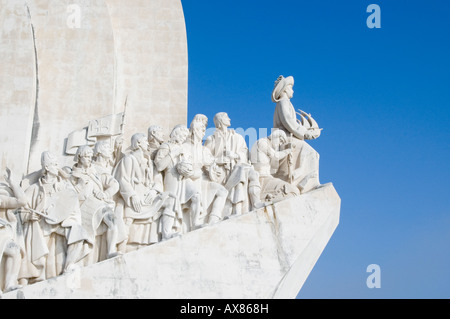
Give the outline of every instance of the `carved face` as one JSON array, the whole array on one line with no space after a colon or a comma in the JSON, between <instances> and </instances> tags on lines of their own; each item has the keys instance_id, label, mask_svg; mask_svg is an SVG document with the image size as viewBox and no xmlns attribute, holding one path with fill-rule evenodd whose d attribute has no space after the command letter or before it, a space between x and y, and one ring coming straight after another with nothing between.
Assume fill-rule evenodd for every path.
<instances>
[{"instance_id":1,"label":"carved face","mask_svg":"<svg viewBox=\"0 0 450 319\"><path fill-rule=\"evenodd\" d=\"M206 130L205 126L203 125L196 125L193 130L194 135L197 140L202 140L205 134Z\"/></svg>"},{"instance_id":2,"label":"carved face","mask_svg":"<svg viewBox=\"0 0 450 319\"><path fill-rule=\"evenodd\" d=\"M81 165L81 166L85 168L90 167L90 166L92 162L92 153L84 153L86 154L81 154L79 157L79 162Z\"/></svg>"},{"instance_id":3,"label":"carved face","mask_svg":"<svg viewBox=\"0 0 450 319\"><path fill-rule=\"evenodd\" d=\"M188 136L189 132L188 130L180 129L176 135L175 137L175 141L177 144L181 144L185 142Z\"/></svg>"},{"instance_id":4,"label":"carved face","mask_svg":"<svg viewBox=\"0 0 450 319\"><path fill-rule=\"evenodd\" d=\"M287 96L290 100L292 98L294 94L293 85L291 85L291 84L287 86L285 90Z\"/></svg>"},{"instance_id":5,"label":"carved face","mask_svg":"<svg viewBox=\"0 0 450 319\"><path fill-rule=\"evenodd\" d=\"M108 160L112 159L113 151L111 146L110 143L106 142L102 143L97 144L96 149L96 156L98 157L102 157Z\"/></svg>"},{"instance_id":6,"label":"carved face","mask_svg":"<svg viewBox=\"0 0 450 319\"><path fill-rule=\"evenodd\" d=\"M109 143L105 143L104 148L102 150L102 156L108 159L111 159L112 157L112 152L113 152L111 147Z\"/></svg>"},{"instance_id":7,"label":"carved face","mask_svg":"<svg viewBox=\"0 0 450 319\"><path fill-rule=\"evenodd\" d=\"M161 129L162 130L157 130L153 132L153 137L157 142L161 143L163 142L165 138L163 130Z\"/></svg>"},{"instance_id":8,"label":"carved face","mask_svg":"<svg viewBox=\"0 0 450 319\"><path fill-rule=\"evenodd\" d=\"M224 113L224 114L221 118L221 122L223 126L228 127L232 126L231 125L231 121L228 115L229 114Z\"/></svg>"},{"instance_id":9,"label":"carved face","mask_svg":"<svg viewBox=\"0 0 450 319\"><path fill-rule=\"evenodd\" d=\"M279 130L278 130L274 132L270 137L272 147L276 150L279 150L282 145L286 144L287 140L286 134L283 132Z\"/></svg>"},{"instance_id":10,"label":"carved face","mask_svg":"<svg viewBox=\"0 0 450 319\"><path fill-rule=\"evenodd\" d=\"M275 150L279 150L282 145L286 143L285 139L281 136L276 136L272 138L272 146Z\"/></svg>"},{"instance_id":11,"label":"carved face","mask_svg":"<svg viewBox=\"0 0 450 319\"><path fill-rule=\"evenodd\" d=\"M56 176L59 174L59 166L57 161L56 158L52 158L47 161L45 165L45 169L49 175L50 174Z\"/></svg>"},{"instance_id":12,"label":"carved face","mask_svg":"<svg viewBox=\"0 0 450 319\"><path fill-rule=\"evenodd\" d=\"M145 138L145 135L139 142L139 147L143 150L147 150L149 146L149 144L147 138Z\"/></svg>"}]
</instances>

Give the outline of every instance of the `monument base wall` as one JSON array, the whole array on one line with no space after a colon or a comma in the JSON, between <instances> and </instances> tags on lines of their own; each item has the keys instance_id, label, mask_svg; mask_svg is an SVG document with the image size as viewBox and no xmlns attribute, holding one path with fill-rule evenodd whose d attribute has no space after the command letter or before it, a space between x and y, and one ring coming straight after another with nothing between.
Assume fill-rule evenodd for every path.
<instances>
[{"instance_id":1,"label":"monument base wall","mask_svg":"<svg viewBox=\"0 0 450 319\"><path fill-rule=\"evenodd\" d=\"M119 298L134 299L138 298L155 299L248 299L295 298L335 230L339 222L341 200L331 182L308 193L282 201L250 213L228 219L212 226L208 226L167 241L93 265L78 269L70 273L2 295L6 299L21 298L34 299L49 298L72 299L104 299Z\"/></svg>"}]
</instances>

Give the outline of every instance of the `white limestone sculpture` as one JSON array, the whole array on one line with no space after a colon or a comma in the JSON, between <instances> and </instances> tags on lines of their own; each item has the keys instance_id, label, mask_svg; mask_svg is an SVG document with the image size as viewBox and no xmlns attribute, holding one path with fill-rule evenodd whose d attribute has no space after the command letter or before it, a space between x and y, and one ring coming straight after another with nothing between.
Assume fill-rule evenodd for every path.
<instances>
[{"instance_id":1,"label":"white limestone sculpture","mask_svg":"<svg viewBox=\"0 0 450 319\"><path fill-rule=\"evenodd\" d=\"M185 156L183 145L189 135L189 131L185 125L178 125L173 128L168 142L162 144L157 153L155 159L155 164L158 170L164 174L164 190L176 196L177 200L175 212L178 220L181 208L182 212L182 227L181 232L184 233L201 226L201 222L200 218L202 213L201 192L193 181L192 177L194 173L194 166L189 156Z\"/></svg>"},{"instance_id":2,"label":"white limestone sculpture","mask_svg":"<svg viewBox=\"0 0 450 319\"><path fill-rule=\"evenodd\" d=\"M204 116L197 115L191 123L189 132L189 136L184 144L184 155L189 154L193 167L194 172L192 178L196 185L197 189L201 190L202 204L203 205L201 221L202 224L213 224L223 219L223 214L228 194L227 189L219 183L211 181L209 171L215 160L209 149L203 145L203 139L206 132L205 117L207 122L207 118ZM203 120L198 119L203 118Z\"/></svg>"},{"instance_id":3,"label":"white limestone sculpture","mask_svg":"<svg viewBox=\"0 0 450 319\"><path fill-rule=\"evenodd\" d=\"M164 131L162 127L158 125L153 125L148 128L148 145L149 143L148 151L150 155L151 160L155 160L154 159L159 148L165 141L165 136Z\"/></svg>"},{"instance_id":4,"label":"white limestone sculpture","mask_svg":"<svg viewBox=\"0 0 450 319\"><path fill-rule=\"evenodd\" d=\"M110 141L100 141L95 144L93 151L93 164L98 172L101 174L107 174L111 175L114 167L114 163L113 152Z\"/></svg>"},{"instance_id":5,"label":"white limestone sculpture","mask_svg":"<svg viewBox=\"0 0 450 319\"><path fill-rule=\"evenodd\" d=\"M160 221L161 214L171 214L174 207L174 202L172 197L167 193L161 193L153 187L154 184L152 180L152 166L148 159L145 155L148 149L148 145L147 136L142 133L135 133L131 139L131 153L125 155L119 162L115 168L113 175L118 182L120 187L119 192L121 196L117 199L116 212L117 219L122 215L126 225L127 239L118 249L122 252L127 252L139 249L143 247L157 243L161 240Z\"/></svg>"},{"instance_id":6,"label":"white limestone sculpture","mask_svg":"<svg viewBox=\"0 0 450 319\"><path fill-rule=\"evenodd\" d=\"M91 251L93 243L89 241L89 237L82 226L81 213L77 193L70 182L61 177L57 157L49 152L43 152L41 157L42 173L41 177L25 191L27 198L27 204L21 216L23 224L26 256L23 258L20 276L21 282L32 283L58 276L65 272L70 270Z\"/></svg>"},{"instance_id":7,"label":"white limestone sculpture","mask_svg":"<svg viewBox=\"0 0 450 319\"><path fill-rule=\"evenodd\" d=\"M147 130L149 113L156 123L164 123L167 130L179 123L185 123L187 118L188 59L185 21L181 0L132 0L124 1L110 0L68 1L52 0L0 0L0 6L0 60L5 62L0 73L0 146L0 172L8 164L12 171L27 174L39 168L41 151L53 150L59 158L60 166L71 166L73 157L64 154L64 136L83 127L86 120L121 112L127 95L129 101L126 113L135 115L127 118L124 139L128 142L134 132ZM73 25L73 16L78 16L80 25Z\"/></svg>"},{"instance_id":8,"label":"white limestone sculpture","mask_svg":"<svg viewBox=\"0 0 450 319\"><path fill-rule=\"evenodd\" d=\"M103 140L96 143L93 150L94 154L93 161L93 165L100 176L102 180L109 181L107 184L114 184L118 181L112 176L114 167L116 163L115 158L113 154L113 149L111 146L111 141L107 140ZM118 217L115 212L115 223L118 229L118 234L117 243L121 243L125 241L127 237L125 226L122 213ZM116 204L121 195L120 195L118 191L110 198L114 203L114 207ZM113 142L116 146L117 139Z\"/></svg>"},{"instance_id":9,"label":"white limestone sculpture","mask_svg":"<svg viewBox=\"0 0 450 319\"><path fill-rule=\"evenodd\" d=\"M18 182L12 176L11 172L8 167L4 177L7 184L0 189L0 265L3 258L4 264L0 269L0 292L9 292L23 287L18 284L18 279L22 258L24 251L20 244L20 239L17 231L20 226L15 215L11 210L19 208L26 205L26 197Z\"/></svg>"},{"instance_id":10,"label":"white limestone sculpture","mask_svg":"<svg viewBox=\"0 0 450 319\"><path fill-rule=\"evenodd\" d=\"M321 130L311 116L302 111L296 112L291 102L293 95L294 78L291 76L287 77L279 76L275 83L272 95L272 101L276 104L273 127L283 130L287 134L292 150L292 154L286 157L286 159L280 163L280 169L274 176L289 182L298 187L301 193L304 193L320 186L319 177L319 155L305 140L317 139L321 135ZM297 119L297 114L300 116L301 120Z\"/></svg>"},{"instance_id":11,"label":"white limestone sculpture","mask_svg":"<svg viewBox=\"0 0 450 319\"><path fill-rule=\"evenodd\" d=\"M157 152L159 148L166 140L164 130L161 126L157 125L153 125L148 128L148 142L149 146L147 151L147 155L148 159L152 166L153 172L153 176L154 188L159 190L160 192L164 192L163 178L163 174L157 170L154 162Z\"/></svg>"},{"instance_id":12,"label":"white limestone sculpture","mask_svg":"<svg viewBox=\"0 0 450 319\"><path fill-rule=\"evenodd\" d=\"M209 127L208 126L208 117L206 115L202 114L196 114L193 119L191 123L195 122L199 122L202 123L205 128Z\"/></svg>"},{"instance_id":13,"label":"white limestone sculpture","mask_svg":"<svg viewBox=\"0 0 450 319\"><path fill-rule=\"evenodd\" d=\"M66 274L48 281L29 286L3 295L3 299L23 298L28 299L60 298L67 299L238 299L296 298L339 223L340 209L340 199L332 184L327 184L322 187L298 196L291 197L258 210L229 219L221 222L148 247L137 252L124 255L82 268L76 274Z\"/></svg>"},{"instance_id":14,"label":"white limestone sculpture","mask_svg":"<svg viewBox=\"0 0 450 319\"><path fill-rule=\"evenodd\" d=\"M233 215L238 215L262 207L263 205L260 199L260 187L258 174L249 163L249 152L244 138L234 130L229 128L231 125L231 121L227 113L222 112L215 114L214 121L216 129L214 133L206 139L205 145L211 152L215 158L216 163L223 173L219 172L217 176L224 177L221 181L229 193L228 197L231 208L225 214L226 216Z\"/></svg>"},{"instance_id":15,"label":"white limestone sculpture","mask_svg":"<svg viewBox=\"0 0 450 319\"><path fill-rule=\"evenodd\" d=\"M94 246L90 254L86 257L85 264L90 264L117 256L117 246L119 238L119 228L117 224L122 221L115 218L115 203L112 199L119 189L119 183L113 178L111 174L100 173L93 164L93 158L94 152L90 146L86 145L79 147L75 157L77 163L73 166L72 173L72 182L78 194L82 220L82 224ZM107 249L101 249L103 245Z\"/></svg>"},{"instance_id":16,"label":"white limestone sculpture","mask_svg":"<svg viewBox=\"0 0 450 319\"><path fill-rule=\"evenodd\" d=\"M281 161L292 153L292 149L280 150L280 147L285 144L287 139L286 135L283 130L275 129L269 137L259 139L252 148L250 154L250 159L255 169L259 174L261 187L261 199L267 201L278 201L290 196L299 196L300 192L297 187L278 178L276 178L271 175L277 172Z\"/></svg>"}]
</instances>

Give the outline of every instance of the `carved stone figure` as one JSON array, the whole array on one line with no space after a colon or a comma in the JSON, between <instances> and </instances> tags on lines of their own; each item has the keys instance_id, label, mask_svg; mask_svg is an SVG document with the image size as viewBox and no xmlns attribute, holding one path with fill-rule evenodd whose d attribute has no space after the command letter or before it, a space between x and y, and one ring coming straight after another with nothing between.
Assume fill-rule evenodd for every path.
<instances>
[{"instance_id":1,"label":"carved stone figure","mask_svg":"<svg viewBox=\"0 0 450 319\"><path fill-rule=\"evenodd\" d=\"M116 166L121 159L123 158L124 154L123 144L124 140L123 136L121 135L114 139L114 143L112 155L113 161L113 167L117 167Z\"/></svg>"},{"instance_id":2,"label":"carved stone figure","mask_svg":"<svg viewBox=\"0 0 450 319\"><path fill-rule=\"evenodd\" d=\"M8 185L6 185L0 189L0 265L3 259L3 267L0 267L1 272L0 281L0 292L7 292L21 288L22 286L18 284L18 279L21 263L21 259L24 253L23 247L20 246L19 239L17 235L19 226L16 217L10 209L16 209L26 205L26 198L25 194L16 181L11 177L11 172L7 167L6 171L5 180Z\"/></svg>"},{"instance_id":3,"label":"carved stone figure","mask_svg":"<svg viewBox=\"0 0 450 319\"><path fill-rule=\"evenodd\" d=\"M162 144L157 153L155 159L155 163L156 167L159 171L164 173L164 187L165 191L175 195L182 209L188 213L183 213L183 217L182 232L186 232L201 226L201 219L200 221L202 207L200 190L192 180L194 172L194 166L189 156L185 156L183 145L187 138L189 131L185 125L178 125L171 132L169 141ZM178 213L178 209L175 211Z\"/></svg>"},{"instance_id":4,"label":"carved stone figure","mask_svg":"<svg viewBox=\"0 0 450 319\"><path fill-rule=\"evenodd\" d=\"M123 216L126 225L128 238L126 242L126 247L121 249L121 251L128 252L159 242L161 232L159 223L161 214L170 214L173 209L174 205L173 201L169 195L165 193L161 194L157 189L153 188L152 174L152 166L145 154L148 149L147 135L140 133L132 135L131 142L131 153L124 156L117 165L114 170L114 176L119 183L120 188L119 191L121 195L117 203L116 210L116 216Z\"/></svg>"},{"instance_id":5,"label":"carved stone figure","mask_svg":"<svg viewBox=\"0 0 450 319\"><path fill-rule=\"evenodd\" d=\"M161 194L164 190L163 179L163 174L157 170L154 161L157 152L160 148L161 144L165 142L165 137L164 132L162 127L157 125L153 125L148 128L148 141L149 145L147 155L148 153L148 159L152 166L153 174L154 188L158 190Z\"/></svg>"},{"instance_id":6,"label":"carved stone figure","mask_svg":"<svg viewBox=\"0 0 450 319\"><path fill-rule=\"evenodd\" d=\"M193 119L192 122L201 122L204 126L206 129L208 125L208 119L206 115L202 114L196 114Z\"/></svg>"},{"instance_id":7,"label":"carved stone figure","mask_svg":"<svg viewBox=\"0 0 450 319\"><path fill-rule=\"evenodd\" d=\"M115 162L113 152L111 145L111 141L105 140L96 143L93 150L94 152L93 165L98 174L101 175L102 180L109 181L107 184L113 184L117 183L117 190L119 190L119 185L115 178L112 176ZM118 230L117 243L119 244L127 240L127 235L123 218L123 214L116 215L118 214L114 213L115 217L115 224ZM116 191L114 195L110 198L114 203L115 208L118 198L121 196L118 191ZM112 190L110 194L114 192Z\"/></svg>"},{"instance_id":8,"label":"carved stone figure","mask_svg":"<svg viewBox=\"0 0 450 319\"><path fill-rule=\"evenodd\" d=\"M231 125L231 121L227 113L221 112L216 114L214 118L215 130L214 134L208 137L205 142L205 146L210 150L212 154L216 159L216 163L223 167L225 171L225 176L228 177L233 170L236 164L241 163L248 163L248 148L244 138L234 130L229 128Z\"/></svg>"},{"instance_id":9,"label":"carved stone figure","mask_svg":"<svg viewBox=\"0 0 450 319\"><path fill-rule=\"evenodd\" d=\"M156 153L161 145L161 144L165 142L165 138L163 129L161 126L157 125L153 125L148 128L148 142L149 144L148 151L152 160L154 160Z\"/></svg>"},{"instance_id":10,"label":"carved stone figure","mask_svg":"<svg viewBox=\"0 0 450 319\"><path fill-rule=\"evenodd\" d=\"M286 143L286 134L281 130L277 129L268 137L259 139L252 148L250 154L250 158L255 170L259 173L261 188L261 199L268 201L278 201L288 196L296 196L300 195L298 188L289 183L277 178L273 177L272 174L277 172L281 161L291 154L293 150L289 149L280 151L280 147Z\"/></svg>"},{"instance_id":11,"label":"carved stone figure","mask_svg":"<svg viewBox=\"0 0 450 319\"><path fill-rule=\"evenodd\" d=\"M60 275L64 271L68 271L91 251L93 243L89 241L89 237L82 227L81 214L78 199L78 195L70 182L61 177L59 166L56 156L48 152L44 152L41 157L42 175L37 182L31 185L25 192L27 199L26 213L21 214L23 223L26 255L22 262L20 278L31 283L51 278Z\"/></svg>"},{"instance_id":12,"label":"carved stone figure","mask_svg":"<svg viewBox=\"0 0 450 319\"><path fill-rule=\"evenodd\" d=\"M189 156L192 163L194 172L192 178L196 185L197 189L201 190L202 202L203 207L201 220L205 223L213 224L219 221L223 218L223 211L227 200L228 192L226 188L219 183L211 181L209 172L214 163L214 158L209 149L203 145L203 140L206 130L207 120L197 120L201 117L197 115L192 122L190 126L189 136L184 145L184 152L185 156Z\"/></svg>"},{"instance_id":13,"label":"carved stone figure","mask_svg":"<svg viewBox=\"0 0 450 319\"><path fill-rule=\"evenodd\" d=\"M77 163L73 166L72 173L72 182L78 194L78 198L80 202L80 207L83 227L87 232L90 238L90 241L94 243L93 251L87 256L86 264L91 264L117 255L117 247L119 232L115 215L115 204L112 197L119 191L119 184L111 175L105 173L101 174L92 163L94 153L90 146L79 146L76 156Z\"/></svg>"},{"instance_id":14,"label":"carved stone figure","mask_svg":"<svg viewBox=\"0 0 450 319\"><path fill-rule=\"evenodd\" d=\"M110 141L100 141L95 144L93 151L93 164L98 172L102 174L107 174L111 175L114 167L113 149L111 147Z\"/></svg>"},{"instance_id":15,"label":"carved stone figure","mask_svg":"<svg viewBox=\"0 0 450 319\"><path fill-rule=\"evenodd\" d=\"M184 124L174 127L166 143L162 127L158 125L149 126L147 135L139 133L132 135L130 147L124 149L122 136L97 135L102 139L91 148L91 144L79 147L75 157L75 166L60 168L56 157L48 152L41 153L41 170L26 176L19 187L7 177L9 191L3 194L0 186L0 205L2 209L24 207L16 211L18 219L6 211L0 217L0 255L3 259L5 282L0 277L0 288L7 290L15 289L20 284L33 283L57 276L81 264L87 265L159 242L235 215L263 207L266 202L276 202L290 196L297 196L320 186L318 171L319 155L305 140L319 138L321 130L310 114L300 111L296 112L290 100L293 96L294 78L280 76L275 83L271 98L276 104L274 119L274 130L270 136L257 141L249 153L245 138L230 128L231 120L226 112L217 113L214 118L215 132L203 142L208 122L206 115L198 114L192 120L189 131ZM25 195L21 195L22 188L26 188Z\"/></svg>"},{"instance_id":16,"label":"carved stone figure","mask_svg":"<svg viewBox=\"0 0 450 319\"><path fill-rule=\"evenodd\" d=\"M274 116L274 122L273 126L284 131L288 137L289 144L288 145L292 150L292 154L288 156L280 163L280 167L275 176L298 187L301 194L320 186L319 177L319 154L307 143L303 140L317 139L320 135L321 131L313 118L302 111L296 112L290 100L293 96L294 79L292 76L286 77L280 76L275 83L274 89L272 93L272 100L276 105ZM301 120L297 119L297 114L301 116Z\"/></svg>"},{"instance_id":17,"label":"carved stone figure","mask_svg":"<svg viewBox=\"0 0 450 319\"><path fill-rule=\"evenodd\" d=\"M260 187L258 174L249 163L248 156L248 149L244 138L234 130L229 128L231 125L230 119L227 113L221 112L214 117L214 121L216 129L213 135L209 136L205 141L205 145L211 152L215 159L216 164L222 169L222 173L218 168L214 170L218 177L216 180L221 182L229 192L228 198L231 208L225 214L226 216L232 214L237 215L263 206L260 197Z\"/></svg>"}]
</instances>

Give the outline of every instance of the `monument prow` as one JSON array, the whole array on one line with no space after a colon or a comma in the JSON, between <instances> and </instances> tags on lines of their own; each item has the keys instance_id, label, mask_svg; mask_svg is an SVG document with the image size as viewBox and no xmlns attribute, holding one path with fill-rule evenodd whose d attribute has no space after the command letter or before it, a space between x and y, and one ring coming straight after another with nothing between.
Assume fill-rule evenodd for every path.
<instances>
[{"instance_id":1,"label":"monument prow","mask_svg":"<svg viewBox=\"0 0 450 319\"><path fill-rule=\"evenodd\" d=\"M4 24L0 38L0 56L12 61L0 76L0 100L6 107L0 109L0 122L4 134L0 134L1 153L0 172L5 170L4 183L0 183L0 290L2 298L62 298L66 299L157 298L295 298L339 223L340 199L332 184L322 185L319 180L319 154L306 142L321 137L322 130L310 113L296 111L291 101L294 94L294 77L279 76L275 82L271 100L276 104L270 136L259 138L250 150L244 137L232 128L229 115L222 111L213 116L214 134L205 137L209 122L205 115L197 113L187 126L187 44L184 16L180 0L125 1L111 0L91 0L90 5L70 4L55 0L36 1L0 0L0 15ZM18 69L24 77L11 79Z\"/></svg>"},{"instance_id":2,"label":"monument prow","mask_svg":"<svg viewBox=\"0 0 450 319\"><path fill-rule=\"evenodd\" d=\"M5 299L25 298L29 299L52 298L75 299L145 298L194 299L251 299L255 298L262 299L274 298L287 299L296 297L339 223L340 207L340 199L332 184L328 184L298 197L293 197L246 214L234 217L216 224L202 228L172 239L86 267L76 269L69 273L1 295Z\"/></svg>"}]
</instances>

